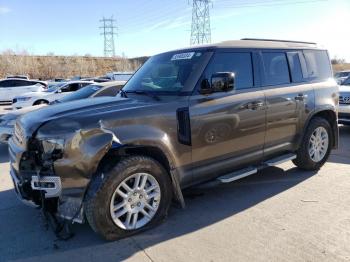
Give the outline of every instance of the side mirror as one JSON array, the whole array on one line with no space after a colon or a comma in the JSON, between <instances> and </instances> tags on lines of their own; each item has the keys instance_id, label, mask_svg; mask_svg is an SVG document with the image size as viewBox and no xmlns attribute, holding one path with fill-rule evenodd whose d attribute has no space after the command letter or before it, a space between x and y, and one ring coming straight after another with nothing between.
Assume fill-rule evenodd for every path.
<instances>
[{"instance_id":1,"label":"side mirror","mask_svg":"<svg viewBox=\"0 0 350 262\"><path fill-rule=\"evenodd\" d=\"M232 72L220 72L213 74L211 78L211 88L213 91L214 92L225 92L230 91L234 89L234 82L235 74Z\"/></svg>"},{"instance_id":2,"label":"side mirror","mask_svg":"<svg viewBox=\"0 0 350 262\"><path fill-rule=\"evenodd\" d=\"M233 72L217 72L219 73L214 73L211 77L211 81L210 83L208 79L205 79L201 82L200 93L206 95L206 94L210 94L216 92L225 92L230 91L234 89L234 80L235 76Z\"/></svg>"}]
</instances>

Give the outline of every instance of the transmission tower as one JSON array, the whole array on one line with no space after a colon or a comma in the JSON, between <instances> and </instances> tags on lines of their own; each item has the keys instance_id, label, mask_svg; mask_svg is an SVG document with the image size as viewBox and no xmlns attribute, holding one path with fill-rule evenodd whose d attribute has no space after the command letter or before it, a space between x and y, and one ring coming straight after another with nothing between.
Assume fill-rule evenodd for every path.
<instances>
[{"instance_id":1,"label":"transmission tower","mask_svg":"<svg viewBox=\"0 0 350 262\"><path fill-rule=\"evenodd\" d=\"M100 20L100 23L102 23L102 26L100 26L100 29L102 29L102 31L101 35L105 36L104 37L104 56L107 57L114 57L115 55L115 50L114 35L117 35L116 30L115 22L116 20L111 17L112 18L108 18L102 17L104 18Z\"/></svg>"},{"instance_id":2,"label":"transmission tower","mask_svg":"<svg viewBox=\"0 0 350 262\"><path fill-rule=\"evenodd\" d=\"M211 2L211 0L193 0L192 16L191 37L190 41L190 45L209 43L211 42L211 34L210 19L209 6Z\"/></svg>"}]
</instances>

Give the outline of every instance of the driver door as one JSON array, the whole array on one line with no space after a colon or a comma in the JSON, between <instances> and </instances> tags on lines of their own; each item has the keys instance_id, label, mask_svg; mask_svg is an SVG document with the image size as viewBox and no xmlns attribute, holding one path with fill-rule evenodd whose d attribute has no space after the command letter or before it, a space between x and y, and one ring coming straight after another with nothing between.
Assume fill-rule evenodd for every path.
<instances>
[{"instance_id":1,"label":"driver door","mask_svg":"<svg viewBox=\"0 0 350 262\"><path fill-rule=\"evenodd\" d=\"M193 181L194 183L211 179L232 171L248 164L253 164L262 161L266 123L266 103L263 90L257 86L257 79L254 75L253 64L253 53L249 52L224 52L215 54L200 80L199 85L204 81L210 81L212 75L219 72L233 72L235 75L234 89L226 92L215 92L207 95L201 94L198 90L190 99L189 113L191 121L192 157L192 167ZM197 90L201 89L198 85Z\"/></svg>"}]
</instances>

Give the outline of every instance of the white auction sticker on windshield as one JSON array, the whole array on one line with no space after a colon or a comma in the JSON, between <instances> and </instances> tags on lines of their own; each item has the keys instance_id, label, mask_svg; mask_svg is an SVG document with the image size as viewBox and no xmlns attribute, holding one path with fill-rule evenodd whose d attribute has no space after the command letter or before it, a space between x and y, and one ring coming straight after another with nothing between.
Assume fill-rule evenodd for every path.
<instances>
[{"instance_id":1,"label":"white auction sticker on windshield","mask_svg":"<svg viewBox=\"0 0 350 262\"><path fill-rule=\"evenodd\" d=\"M185 53L182 53L173 55L173 58L172 56L171 61L178 60L187 60L192 59L193 55L194 57L195 52L189 52Z\"/></svg>"}]
</instances>

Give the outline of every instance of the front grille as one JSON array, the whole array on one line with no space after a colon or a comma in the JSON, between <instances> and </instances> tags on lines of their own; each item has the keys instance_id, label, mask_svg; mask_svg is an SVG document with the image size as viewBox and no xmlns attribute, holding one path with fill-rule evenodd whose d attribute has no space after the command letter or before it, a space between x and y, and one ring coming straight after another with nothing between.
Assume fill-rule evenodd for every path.
<instances>
[{"instance_id":1,"label":"front grille","mask_svg":"<svg viewBox=\"0 0 350 262\"><path fill-rule=\"evenodd\" d=\"M339 98L339 103L342 104L350 104L350 95L340 95Z\"/></svg>"},{"instance_id":2,"label":"front grille","mask_svg":"<svg viewBox=\"0 0 350 262\"><path fill-rule=\"evenodd\" d=\"M25 137L23 129L19 123L17 121L14 128L14 139L17 144L23 146L23 145L25 141Z\"/></svg>"}]
</instances>

